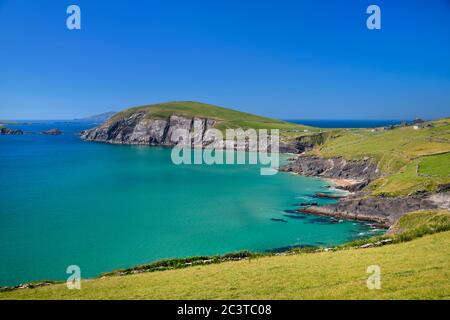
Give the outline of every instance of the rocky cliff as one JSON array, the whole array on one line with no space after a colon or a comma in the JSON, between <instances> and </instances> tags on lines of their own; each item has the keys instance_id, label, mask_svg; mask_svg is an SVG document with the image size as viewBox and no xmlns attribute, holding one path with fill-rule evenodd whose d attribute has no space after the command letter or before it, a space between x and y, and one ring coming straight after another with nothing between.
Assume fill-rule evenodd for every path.
<instances>
[{"instance_id":1,"label":"rocky cliff","mask_svg":"<svg viewBox=\"0 0 450 320\"><path fill-rule=\"evenodd\" d=\"M338 203L324 206L311 206L297 210L302 213L306 213L330 216L338 218L362 220L375 222L385 227L390 227L405 213L421 210L436 209L450 209L450 193L444 193L428 194L405 197L388 198L378 197L361 197L357 195L345 199L341 199Z\"/></svg>"},{"instance_id":2,"label":"rocky cliff","mask_svg":"<svg viewBox=\"0 0 450 320\"><path fill-rule=\"evenodd\" d=\"M337 179L349 179L354 180L353 184L349 185L346 189L350 191L354 191L359 190L366 186L369 182L381 176L381 173L378 169L376 163L368 158L361 160L354 160L350 161L343 158L329 158L327 159L314 156L304 156L302 155L280 169L281 171L297 173L306 176L314 176Z\"/></svg>"},{"instance_id":3,"label":"rocky cliff","mask_svg":"<svg viewBox=\"0 0 450 320\"><path fill-rule=\"evenodd\" d=\"M254 144L245 138L246 133L243 131L235 134L243 141L242 145L235 140L227 140L223 137L216 136L212 129L217 122L215 119L195 117L185 117L172 114L167 118L149 118L146 112L142 111L133 113L119 120L109 120L100 126L87 130L81 132L81 138L88 141L93 141L117 144L146 145L158 145L163 146L186 145L197 147L222 149L227 148L238 150L257 151L262 149L261 146L265 146L264 150L271 150L275 142L270 139L264 141L260 136ZM190 133L191 137L190 141L181 141L179 136L175 133L177 129L183 129ZM289 150L295 150L289 144L280 144L279 147L280 152L285 152Z\"/></svg>"},{"instance_id":4,"label":"rocky cliff","mask_svg":"<svg viewBox=\"0 0 450 320\"><path fill-rule=\"evenodd\" d=\"M171 146L176 145L178 141L173 133L178 129L185 129L192 133L194 142L203 141L206 143L205 138L205 132L214 126L216 120L210 119L195 118L190 118L173 115L166 119L157 119L147 118L145 112L137 112L123 119L116 121L108 121L98 127L81 132L81 138L85 140L119 144L158 145Z\"/></svg>"},{"instance_id":5,"label":"rocky cliff","mask_svg":"<svg viewBox=\"0 0 450 320\"><path fill-rule=\"evenodd\" d=\"M297 153L301 153L306 152L312 150L315 146L322 145L330 135L330 133L328 132L322 132L314 134L300 136L296 138L294 144L293 142L293 146L295 146Z\"/></svg>"}]
</instances>

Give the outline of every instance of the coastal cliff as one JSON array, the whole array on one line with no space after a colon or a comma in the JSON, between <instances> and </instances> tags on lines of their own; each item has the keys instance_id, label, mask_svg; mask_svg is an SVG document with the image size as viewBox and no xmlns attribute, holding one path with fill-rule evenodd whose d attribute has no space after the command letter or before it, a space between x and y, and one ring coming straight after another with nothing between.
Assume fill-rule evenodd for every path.
<instances>
[{"instance_id":1,"label":"coastal cliff","mask_svg":"<svg viewBox=\"0 0 450 320\"><path fill-rule=\"evenodd\" d=\"M185 129L193 134L193 143L201 141L204 145L209 142L206 138L205 134L207 130L213 127L216 121L212 119L200 118L195 117L191 118L174 115L169 116L167 119L148 119L145 111L134 113L127 117L116 121L106 122L98 127L81 132L81 138L88 141L93 141L117 144L152 145L173 146L178 142L173 133L178 129Z\"/></svg>"},{"instance_id":2,"label":"coastal cliff","mask_svg":"<svg viewBox=\"0 0 450 320\"><path fill-rule=\"evenodd\" d=\"M80 137L87 141L94 141L115 144L173 146L180 143L179 138L175 133L177 129L183 129L189 132L191 136L191 141L183 141L183 145L190 145L194 147L213 148L220 148L229 147L239 150L257 151L259 146L245 140L245 129L267 129L269 134L271 129L277 129L281 132L298 132L313 128L300 125L254 115L234 110L201 103L188 101L181 101L131 108L120 112L109 118L100 126L81 132ZM234 133L246 143L242 145L233 140L228 140L217 137L211 129L217 129L224 136L226 129L242 129L241 133L238 130ZM294 141L286 142L281 141L279 145L279 151L297 153L299 142ZM272 143L269 138L267 146L271 150Z\"/></svg>"},{"instance_id":3,"label":"coastal cliff","mask_svg":"<svg viewBox=\"0 0 450 320\"><path fill-rule=\"evenodd\" d=\"M282 167L279 171L292 172L306 176L311 176L342 180L349 182L338 187L350 191L357 191L362 189L371 181L380 177L381 173L375 162L368 158L361 160L356 160L348 161L341 157L329 158L322 158L315 156L300 155L300 156L288 164Z\"/></svg>"}]
</instances>

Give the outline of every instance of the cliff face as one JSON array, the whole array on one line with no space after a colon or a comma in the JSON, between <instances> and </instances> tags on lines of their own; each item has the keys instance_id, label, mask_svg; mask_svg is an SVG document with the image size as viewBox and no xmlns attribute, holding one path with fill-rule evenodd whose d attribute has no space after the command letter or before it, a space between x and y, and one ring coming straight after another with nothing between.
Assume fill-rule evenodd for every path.
<instances>
[{"instance_id":1,"label":"cliff face","mask_svg":"<svg viewBox=\"0 0 450 320\"><path fill-rule=\"evenodd\" d=\"M349 179L358 181L347 188L350 191L354 191L359 190L366 186L369 182L381 176L381 173L378 169L376 163L369 159L361 160L349 161L342 158L332 158L326 159L313 156L299 156L297 159L281 168L281 171L290 172L294 172L306 176L316 176L337 179Z\"/></svg>"},{"instance_id":2,"label":"cliff face","mask_svg":"<svg viewBox=\"0 0 450 320\"><path fill-rule=\"evenodd\" d=\"M206 131L214 126L215 120L209 119L193 118L189 118L173 115L166 119L152 119L146 118L146 112L137 112L124 119L114 122L107 122L98 127L81 132L81 138L88 141L94 141L118 144L156 145L172 146L179 142L175 139L174 132L178 129L185 129L194 134L192 139L196 142L202 141L206 143L205 136Z\"/></svg>"},{"instance_id":3,"label":"cliff face","mask_svg":"<svg viewBox=\"0 0 450 320\"><path fill-rule=\"evenodd\" d=\"M265 142L261 136L256 143L251 143L245 139L245 132L239 133L235 133L240 137L244 144L240 144L235 140L225 140L226 137L217 137L211 130L217 122L213 119L193 117L193 118L172 115L166 119L154 119L146 117L146 112L136 112L121 120L117 121L108 121L100 126L92 129L86 130L81 132L81 138L88 141L93 141L117 144L146 145L172 146L177 145L187 145L197 147L221 149L228 148L236 150L245 151L272 150L275 142L269 139ZM180 141L180 138L175 134L177 129L186 129L191 135L191 141ZM283 144L279 146L279 152L285 152L290 146Z\"/></svg>"},{"instance_id":4,"label":"cliff face","mask_svg":"<svg viewBox=\"0 0 450 320\"><path fill-rule=\"evenodd\" d=\"M294 145L297 150L298 153L300 153L312 150L315 146L323 144L330 134L326 132L320 132L320 133L302 136L298 137L295 141Z\"/></svg>"}]
</instances>

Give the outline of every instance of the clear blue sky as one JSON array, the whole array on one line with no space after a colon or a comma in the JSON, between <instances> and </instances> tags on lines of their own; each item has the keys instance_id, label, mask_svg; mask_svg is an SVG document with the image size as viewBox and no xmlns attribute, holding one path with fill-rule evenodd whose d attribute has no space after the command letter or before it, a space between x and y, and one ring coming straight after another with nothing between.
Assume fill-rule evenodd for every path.
<instances>
[{"instance_id":1,"label":"clear blue sky","mask_svg":"<svg viewBox=\"0 0 450 320\"><path fill-rule=\"evenodd\" d=\"M0 119L67 119L123 109L130 106L174 100L197 100L273 117L294 119L408 119L416 117L431 118L450 116L450 0L371 1L355 0L336 1L234 0L161 0L157 1L45 0L0 0ZM80 5L82 13L82 31L69 31L66 27L66 7L71 4ZM382 13L382 30L372 32L366 28L366 7L371 4L380 5Z\"/></svg>"}]
</instances>

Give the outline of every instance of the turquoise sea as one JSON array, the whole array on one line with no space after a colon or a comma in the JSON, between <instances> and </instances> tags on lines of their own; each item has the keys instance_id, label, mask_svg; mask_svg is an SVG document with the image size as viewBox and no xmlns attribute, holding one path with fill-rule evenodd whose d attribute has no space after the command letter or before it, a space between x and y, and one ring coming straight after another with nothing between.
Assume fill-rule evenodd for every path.
<instances>
[{"instance_id":1,"label":"turquoise sea","mask_svg":"<svg viewBox=\"0 0 450 320\"><path fill-rule=\"evenodd\" d=\"M327 182L319 179L302 177L280 172L273 176L261 176L258 165L173 165L170 158L170 148L123 146L84 142L79 139L78 132L94 125L83 122L44 122L39 124L11 126L36 133L56 126L65 133L59 137L31 134L20 136L0 136L0 180L2 184L0 191L0 286L10 285L39 280L63 280L67 278L66 269L69 265L80 265L82 278L94 277L103 272L149 262L164 258L219 254L247 249L256 251L275 250L291 246L327 246L341 243L360 237L366 237L376 232L369 225L352 221L338 221L328 218L285 213L299 203L311 200L314 193L326 190ZM282 219L286 221L275 221L270 219Z\"/></svg>"}]
</instances>

